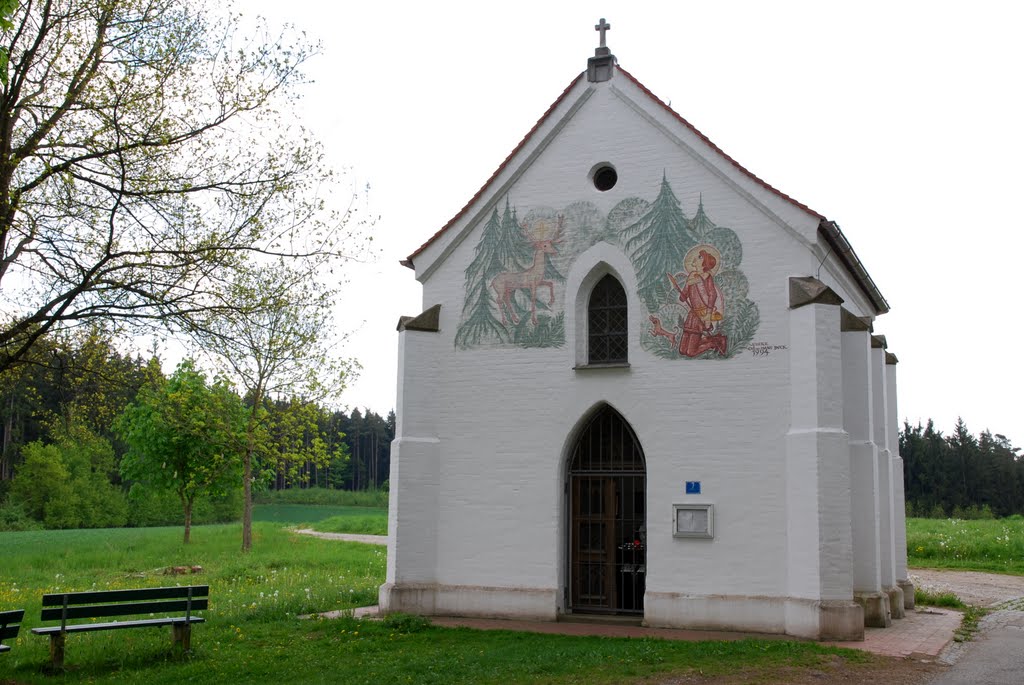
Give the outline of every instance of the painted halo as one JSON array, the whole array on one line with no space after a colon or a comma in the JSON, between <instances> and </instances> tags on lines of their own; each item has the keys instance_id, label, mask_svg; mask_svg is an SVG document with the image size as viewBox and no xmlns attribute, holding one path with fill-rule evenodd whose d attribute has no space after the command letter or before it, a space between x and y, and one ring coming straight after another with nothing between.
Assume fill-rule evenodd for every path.
<instances>
[{"instance_id":1,"label":"painted halo","mask_svg":"<svg viewBox=\"0 0 1024 685\"><path fill-rule=\"evenodd\" d=\"M695 271L701 272L700 265L695 269L690 267L694 260L700 261L699 258L700 252L703 251L714 257L716 264L708 273L713 276L717 275L721 268L722 260L719 250L710 244L698 244L690 249L683 258L683 266L686 271L678 276L686 278L690 272Z\"/></svg>"}]
</instances>

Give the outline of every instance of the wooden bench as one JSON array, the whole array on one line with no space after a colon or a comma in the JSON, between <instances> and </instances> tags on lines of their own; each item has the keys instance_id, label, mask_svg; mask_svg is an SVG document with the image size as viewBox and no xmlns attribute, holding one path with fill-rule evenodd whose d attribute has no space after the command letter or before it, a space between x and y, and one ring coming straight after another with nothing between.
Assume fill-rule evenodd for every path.
<instances>
[{"instance_id":1,"label":"wooden bench","mask_svg":"<svg viewBox=\"0 0 1024 685\"><path fill-rule=\"evenodd\" d=\"M2 641L16 638L20 629L20 624L24 615L24 609L0 612L0 654L11 650L11 646L2 644Z\"/></svg>"},{"instance_id":2,"label":"wooden bench","mask_svg":"<svg viewBox=\"0 0 1024 685\"><path fill-rule=\"evenodd\" d=\"M179 645L186 653L190 648L191 624L204 622L205 618L194 616L193 612L208 609L209 586L184 586L140 589L88 592L55 593L43 595L41 621L61 621L59 626L32 628L32 634L49 635L52 666L63 668L65 636L69 633L144 627L172 626L172 648ZM68 623L73 620L145 615L157 615L183 612L185 616L167 616L126 621L118 620L108 622Z\"/></svg>"}]
</instances>

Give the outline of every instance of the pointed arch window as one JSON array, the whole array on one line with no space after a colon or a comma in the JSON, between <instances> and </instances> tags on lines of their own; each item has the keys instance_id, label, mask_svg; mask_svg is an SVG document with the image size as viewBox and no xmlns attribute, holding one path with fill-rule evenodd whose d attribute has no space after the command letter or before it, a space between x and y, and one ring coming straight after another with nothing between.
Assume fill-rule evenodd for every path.
<instances>
[{"instance_id":1,"label":"pointed arch window","mask_svg":"<svg viewBox=\"0 0 1024 685\"><path fill-rule=\"evenodd\" d=\"M588 364L623 363L628 362L628 323L626 294L620 282L609 273L603 277L591 291L588 307Z\"/></svg>"}]
</instances>

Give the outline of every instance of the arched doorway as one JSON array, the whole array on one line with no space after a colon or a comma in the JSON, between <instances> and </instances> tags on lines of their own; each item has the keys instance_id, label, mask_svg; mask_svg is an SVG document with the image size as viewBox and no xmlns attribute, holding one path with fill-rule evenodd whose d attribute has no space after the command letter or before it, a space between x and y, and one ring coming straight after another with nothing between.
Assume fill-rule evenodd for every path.
<instances>
[{"instance_id":1,"label":"arched doorway","mask_svg":"<svg viewBox=\"0 0 1024 685\"><path fill-rule=\"evenodd\" d=\"M569 459L568 479L569 557L569 611L576 613L632 614L642 615L646 573L646 493L645 462L642 449L631 427L617 411L605 405L590 419L578 438Z\"/></svg>"}]
</instances>

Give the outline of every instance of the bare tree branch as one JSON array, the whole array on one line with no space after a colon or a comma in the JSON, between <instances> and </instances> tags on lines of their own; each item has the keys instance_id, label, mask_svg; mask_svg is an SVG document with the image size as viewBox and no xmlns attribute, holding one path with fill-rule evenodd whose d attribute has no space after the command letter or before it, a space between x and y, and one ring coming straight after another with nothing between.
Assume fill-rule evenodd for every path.
<instances>
[{"instance_id":1,"label":"bare tree branch","mask_svg":"<svg viewBox=\"0 0 1024 685\"><path fill-rule=\"evenodd\" d=\"M44 335L97 318L122 331L158 327L173 331L205 330L210 317L247 304L223 300L223 286L252 259L343 260L359 257L364 245L352 243L351 207L327 208L318 194L331 194L336 181L317 143L295 123L293 108L303 66L317 48L289 35L272 35L262 25L253 36L241 34L237 15L210 11L204 0L21 0L0 42L9 55L10 79L0 89L0 314L0 373L18 363Z\"/></svg>"}]
</instances>

